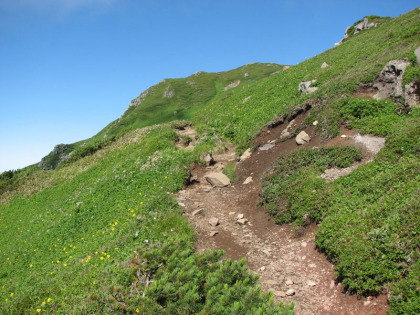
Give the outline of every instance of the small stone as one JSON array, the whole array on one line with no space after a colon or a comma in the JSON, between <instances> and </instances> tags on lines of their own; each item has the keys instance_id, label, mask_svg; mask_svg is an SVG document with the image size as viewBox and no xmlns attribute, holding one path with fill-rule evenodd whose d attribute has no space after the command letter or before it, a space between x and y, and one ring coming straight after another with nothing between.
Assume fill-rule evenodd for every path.
<instances>
[{"instance_id":1,"label":"small stone","mask_svg":"<svg viewBox=\"0 0 420 315\"><path fill-rule=\"evenodd\" d=\"M346 135L341 135L341 138L346 138L348 136Z\"/></svg>"},{"instance_id":2,"label":"small stone","mask_svg":"<svg viewBox=\"0 0 420 315\"><path fill-rule=\"evenodd\" d=\"M335 282L336 281L332 280L331 279L330 286L329 285L330 289L334 288L335 286Z\"/></svg>"},{"instance_id":3,"label":"small stone","mask_svg":"<svg viewBox=\"0 0 420 315\"><path fill-rule=\"evenodd\" d=\"M306 242L302 242L301 245L301 247L305 248L306 246L307 248L307 243Z\"/></svg>"},{"instance_id":4,"label":"small stone","mask_svg":"<svg viewBox=\"0 0 420 315\"><path fill-rule=\"evenodd\" d=\"M287 296L286 292L282 291L274 291L274 295L278 297L285 297Z\"/></svg>"},{"instance_id":5,"label":"small stone","mask_svg":"<svg viewBox=\"0 0 420 315\"><path fill-rule=\"evenodd\" d=\"M204 215L205 209L200 209L196 210L192 212L192 216Z\"/></svg>"},{"instance_id":6,"label":"small stone","mask_svg":"<svg viewBox=\"0 0 420 315\"><path fill-rule=\"evenodd\" d=\"M375 298L372 296L368 296L367 299L369 301L371 301Z\"/></svg>"},{"instance_id":7,"label":"small stone","mask_svg":"<svg viewBox=\"0 0 420 315\"><path fill-rule=\"evenodd\" d=\"M83 205L83 202L78 202L77 201L76 206L80 206Z\"/></svg>"},{"instance_id":8,"label":"small stone","mask_svg":"<svg viewBox=\"0 0 420 315\"><path fill-rule=\"evenodd\" d=\"M213 237L219 233L218 231L210 231L210 236Z\"/></svg>"},{"instance_id":9,"label":"small stone","mask_svg":"<svg viewBox=\"0 0 420 315\"><path fill-rule=\"evenodd\" d=\"M295 290L294 289L291 289L287 290L286 294L287 296L291 296L295 295Z\"/></svg>"},{"instance_id":10,"label":"small stone","mask_svg":"<svg viewBox=\"0 0 420 315\"><path fill-rule=\"evenodd\" d=\"M289 279L288 280L287 279L285 283L287 284L285 285L292 285L295 283L291 280Z\"/></svg>"},{"instance_id":11,"label":"small stone","mask_svg":"<svg viewBox=\"0 0 420 315\"><path fill-rule=\"evenodd\" d=\"M253 182L253 181L252 177L247 177L243 183L243 185L246 185L252 182Z\"/></svg>"},{"instance_id":12,"label":"small stone","mask_svg":"<svg viewBox=\"0 0 420 315\"><path fill-rule=\"evenodd\" d=\"M229 212L229 216L234 215L236 213L234 212Z\"/></svg>"},{"instance_id":13,"label":"small stone","mask_svg":"<svg viewBox=\"0 0 420 315\"><path fill-rule=\"evenodd\" d=\"M185 204L183 203L178 203L181 207L185 207Z\"/></svg>"},{"instance_id":14,"label":"small stone","mask_svg":"<svg viewBox=\"0 0 420 315\"><path fill-rule=\"evenodd\" d=\"M316 126L319 122L317 120L313 122L313 125Z\"/></svg>"},{"instance_id":15,"label":"small stone","mask_svg":"<svg viewBox=\"0 0 420 315\"><path fill-rule=\"evenodd\" d=\"M260 271L265 271L266 267L264 266L263 265L260 269Z\"/></svg>"},{"instance_id":16,"label":"small stone","mask_svg":"<svg viewBox=\"0 0 420 315\"><path fill-rule=\"evenodd\" d=\"M311 280L309 280L308 282L307 280L307 285L312 287L315 286L316 286L316 282Z\"/></svg>"},{"instance_id":17,"label":"small stone","mask_svg":"<svg viewBox=\"0 0 420 315\"><path fill-rule=\"evenodd\" d=\"M266 151L274 147L274 144L268 143L264 145L260 147L259 146L259 151Z\"/></svg>"},{"instance_id":18,"label":"small stone","mask_svg":"<svg viewBox=\"0 0 420 315\"><path fill-rule=\"evenodd\" d=\"M239 219L243 219L244 218L244 214L238 214L237 217Z\"/></svg>"},{"instance_id":19,"label":"small stone","mask_svg":"<svg viewBox=\"0 0 420 315\"><path fill-rule=\"evenodd\" d=\"M244 219L238 219L236 222L236 224L243 225L245 225L248 221L249 220L242 218Z\"/></svg>"},{"instance_id":20,"label":"small stone","mask_svg":"<svg viewBox=\"0 0 420 315\"><path fill-rule=\"evenodd\" d=\"M211 217L213 218L210 218L209 223L210 225L215 226L219 225L219 219L215 217Z\"/></svg>"},{"instance_id":21,"label":"small stone","mask_svg":"<svg viewBox=\"0 0 420 315\"><path fill-rule=\"evenodd\" d=\"M321 68L325 68L329 66L330 65L326 62L324 62L321 66Z\"/></svg>"},{"instance_id":22,"label":"small stone","mask_svg":"<svg viewBox=\"0 0 420 315\"><path fill-rule=\"evenodd\" d=\"M366 301L362 304L366 307L368 306L373 302L369 301Z\"/></svg>"},{"instance_id":23,"label":"small stone","mask_svg":"<svg viewBox=\"0 0 420 315\"><path fill-rule=\"evenodd\" d=\"M239 159L239 161L243 161L247 159L251 156L252 152L251 154L251 150L249 147L241 156Z\"/></svg>"}]
</instances>

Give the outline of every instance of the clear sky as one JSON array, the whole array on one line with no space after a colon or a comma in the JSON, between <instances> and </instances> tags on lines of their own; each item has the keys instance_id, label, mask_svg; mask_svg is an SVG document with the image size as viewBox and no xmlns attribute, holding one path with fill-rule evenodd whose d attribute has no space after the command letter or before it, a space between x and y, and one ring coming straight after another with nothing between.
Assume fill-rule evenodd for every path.
<instances>
[{"instance_id":1,"label":"clear sky","mask_svg":"<svg viewBox=\"0 0 420 315\"><path fill-rule=\"evenodd\" d=\"M165 78L185 77L198 71L215 72L229 70L251 62L270 62L293 65L333 47L343 36L346 27L367 15L375 15L396 17L420 5L419 0L299 0L109 0L0 0L0 172L11 169L17 169L38 162L58 143L71 143L91 137L122 114L132 99L144 90Z\"/></svg>"}]
</instances>

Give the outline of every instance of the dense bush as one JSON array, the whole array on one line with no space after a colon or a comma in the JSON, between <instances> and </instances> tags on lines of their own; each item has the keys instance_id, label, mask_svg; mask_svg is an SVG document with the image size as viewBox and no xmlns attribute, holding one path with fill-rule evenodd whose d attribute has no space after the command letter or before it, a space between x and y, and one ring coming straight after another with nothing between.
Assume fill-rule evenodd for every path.
<instances>
[{"instance_id":1,"label":"dense bush","mask_svg":"<svg viewBox=\"0 0 420 315\"><path fill-rule=\"evenodd\" d=\"M289 154L280 157L273 167L269 169L262 184L259 203L265 207L269 213L275 217L277 223L295 222L295 224L301 225L320 220L324 211L328 207L325 203L327 199L321 196L320 193L327 194L325 180L318 176L327 168L338 167L342 168L350 166L356 161L360 161L362 156L359 149L352 147L328 147L316 149L304 149L296 150Z\"/></svg>"}]
</instances>

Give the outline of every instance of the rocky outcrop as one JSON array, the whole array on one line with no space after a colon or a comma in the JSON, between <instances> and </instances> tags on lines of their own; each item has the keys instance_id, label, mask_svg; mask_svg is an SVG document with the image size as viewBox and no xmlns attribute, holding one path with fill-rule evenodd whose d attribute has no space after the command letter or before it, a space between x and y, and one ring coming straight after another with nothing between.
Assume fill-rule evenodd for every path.
<instances>
[{"instance_id":1,"label":"rocky outcrop","mask_svg":"<svg viewBox=\"0 0 420 315\"><path fill-rule=\"evenodd\" d=\"M377 23L373 22L369 23L368 19L366 18L364 18L364 20L356 25L354 34L356 34L362 31L363 30L369 29L377 26Z\"/></svg>"},{"instance_id":2,"label":"rocky outcrop","mask_svg":"<svg viewBox=\"0 0 420 315\"><path fill-rule=\"evenodd\" d=\"M170 85L168 85L162 96L164 98L172 98L174 95L174 91L172 90Z\"/></svg>"},{"instance_id":3,"label":"rocky outcrop","mask_svg":"<svg viewBox=\"0 0 420 315\"><path fill-rule=\"evenodd\" d=\"M315 92L318 88L319 87L311 87L310 85L316 82L316 79L312 79L314 80L306 81L302 81L299 85L298 90L303 93L308 94Z\"/></svg>"},{"instance_id":4,"label":"rocky outcrop","mask_svg":"<svg viewBox=\"0 0 420 315\"><path fill-rule=\"evenodd\" d=\"M403 88L402 84L403 80L403 75L406 69L409 64L409 60L392 60L385 66L375 81L374 86L378 91L374 98L378 99L393 98L403 97Z\"/></svg>"},{"instance_id":5,"label":"rocky outcrop","mask_svg":"<svg viewBox=\"0 0 420 315\"><path fill-rule=\"evenodd\" d=\"M237 87L241 82L242 81L238 80L234 82L233 82L225 87L224 86L224 91L226 91L233 88Z\"/></svg>"},{"instance_id":6,"label":"rocky outcrop","mask_svg":"<svg viewBox=\"0 0 420 315\"><path fill-rule=\"evenodd\" d=\"M43 170L49 170L54 169L61 165L62 163L70 158L74 151L71 152L67 154L66 153L70 147L68 146L70 145L63 144L59 144L54 147L53 151L48 154L48 155L44 157L38 165L38 169L39 168Z\"/></svg>"},{"instance_id":7,"label":"rocky outcrop","mask_svg":"<svg viewBox=\"0 0 420 315\"><path fill-rule=\"evenodd\" d=\"M416 81L406 85L405 86L404 96L405 100L405 105L408 107L419 107L420 105L420 82Z\"/></svg>"}]
</instances>

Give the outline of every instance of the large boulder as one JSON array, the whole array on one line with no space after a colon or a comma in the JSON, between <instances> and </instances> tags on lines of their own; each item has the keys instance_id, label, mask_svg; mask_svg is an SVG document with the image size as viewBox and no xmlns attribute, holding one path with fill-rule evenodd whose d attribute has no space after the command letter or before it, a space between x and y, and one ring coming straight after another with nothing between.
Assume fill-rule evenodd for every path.
<instances>
[{"instance_id":1,"label":"large boulder","mask_svg":"<svg viewBox=\"0 0 420 315\"><path fill-rule=\"evenodd\" d=\"M299 87L298 85L298 90L303 93L308 94L315 92L318 88L319 87L311 87L310 85L316 82L316 80L314 79L309 81L304 81L300 82Z\"/></svg>"},{"instance_id":2,"label":"large boulder","mask_svg":"<svg viewBox=\"0 0 420 315\"><path fill-rule=\"evenodd\" d=\"M300 145L302 145L310 141L311 139L309 135L304 131L302 131L297 135L296 139L296 143Z\"/></svg>"},{"instance_id":3,"label":"large boulder","mask_svg":"<svg viewBox=\"0 0 420 315\"><path fill-rule=\"evenodd\" d=\"M385 66L375 81L374 86L378 91L374 98L379 99L392 98L403 97L403 88L402 84L403 80L403 75L406 69L409 64L409 60L392 60Z\"/></svg>"},{"instance_id":4,"label":"large boulder","mask_svg":"<svg viewBox=\"0 0 420 315\"><path fill-rule=\"evenodd\" d=\"M221 173L217 173L213 172L206 175L205 176L206 181L210 183L212 186L217 187L225 187L229 185L230 185L230 181L228 177L225 174Z\"/></svg>"}]
</instances>

